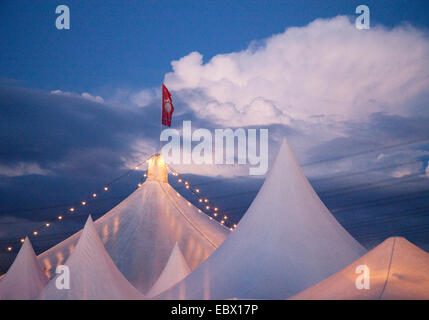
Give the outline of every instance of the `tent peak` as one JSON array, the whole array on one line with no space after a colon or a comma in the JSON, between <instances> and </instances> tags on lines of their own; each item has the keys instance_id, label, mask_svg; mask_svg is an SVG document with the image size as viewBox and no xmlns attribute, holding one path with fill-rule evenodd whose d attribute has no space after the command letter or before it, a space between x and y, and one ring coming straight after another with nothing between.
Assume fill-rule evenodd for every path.
<instances>
[{"instance_id":1,"label":"tent peak","mask_svg":"<svg viewBox=\"0 0 429 320\"><path fill-rule=\"evenodd\" d=\"M13 263L6 274L0 280L0 300L5 299L17 299L21 300L34 298L43 288L48 283L48 279L38 261L34 250L28 237L26 237Z\"/></svg>"},{"instance_id":2,"label":"tent peak","mask_svg":"<svg viewBox=\"0 0 429 320\"><path fill-rule=\"evenodd\" d=\"M161 182L168 183L168 176L167 167L163 158L161 154L157 153L152 156L152 157L148 159L148 169L147 180L150 181L157 181Z\"/></svg>"}]
</instances>

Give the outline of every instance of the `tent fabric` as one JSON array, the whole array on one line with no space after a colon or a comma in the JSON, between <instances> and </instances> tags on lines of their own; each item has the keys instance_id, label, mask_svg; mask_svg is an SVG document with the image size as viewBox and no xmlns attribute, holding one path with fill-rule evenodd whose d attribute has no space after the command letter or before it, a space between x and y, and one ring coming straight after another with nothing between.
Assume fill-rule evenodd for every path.
<instances>
[{"instance_id":1,"label":"tent fabric","mask_svg":"<svg viewBox=\"0 0 429 320\"><path fill-rule=\"evenodd\" d=\"M291 298L298 300L311 300L315 299L332 300L344 299L345 300L366 300L423 299L429 299L429 254L414 245L402 237L394 237L386 240L359 259L344 269L325 280L307 289ZM369 289L356 286L356 281L360 282L363 280L357 278L363 274L358 266L366 266L369 273Z\"/></svg>"},{"instance_id":2,"label":"tent fabric","mask_svg":"<svg viewBox=\"0 0 429 320\"><path fill-rule=\"evenodd\" d=\"M48 283L48 279L38 261L30 241L28 237L26 237L17 256L8 271L0 280L0 300L27 300L36 297L46 285Z\"/></svg>"},{"instance_id":3,"label":"tent fabric","mask_svg":"<svg viewBox=\"0 0 429 320\"><path fill-rule=\"evenodd\" d=\"M61 274L54 277L40 294L39 299L54 300L83 300L104 299L108 300L137 299L144 299L143 295L129 283L117 268L105 249L101 240L98 235L91 217L89 217L81 234L75 249L65 263L69 270L70 288L57 288L57 278L61 282L59 278Z\"/></svg>"},{"instance_id":4,"label":"tent fabric","mask_svg":"<svg viewBox=\"0 0 429 320\"><path fill-rule=\"evenodd\" d=\"M337 272L364 254L366 250L345 231L320 200L303 173L285 139L264 183L256 197L235 230L211 256L185 279L171 289L156 298L163 299L227 299L231 298L282 299L291 296Z\"/></svg>"},{"instance_id":5,"label":"tent fabric","mask_svg":"<svg viewBox=\"0 0 429 320\"><path fill-rule=\"evenodd\" d=\"M169 259L165 267L157 281L147 294L147 298L151 298L158 295L163 292L170 288L177 283L184 279L191 271L177 243L176 243L171 254Z\"/></svg>"},{"instance_id":6,"label":"tent fabric","mask_svg":"<svg viewBox=\"0 0 429 320\"><path fill-rule=\"evenodd\" d=\"M147 292L155 283L165 266L176 242L180 247L187 263L192 270L200 264L223 242L230 232L227 228L212 220L180 195L164 180L165 165L158 154L149 165L148 176L160 178L147 181L118 205L95 222L95 226L102 241L107 251L118 268L131 283L143 293ZM81 230L64 241L43 253L39 256L39 260L53 277L56 266L63 263L74 249L81 232Z\"/></svg>"},{"instance_id":7,"label":"tent fabric","mask_svg":"<svg viewBox=\"0 0 429 320\"><path fill-rule=\"evenodd\" d=\"M158 181L166 183L168 183L168 173L167 168L162 157L158 154L156 154L148 160L148 173L147 180L150 181Z\"/></svg>"}]
</instances>

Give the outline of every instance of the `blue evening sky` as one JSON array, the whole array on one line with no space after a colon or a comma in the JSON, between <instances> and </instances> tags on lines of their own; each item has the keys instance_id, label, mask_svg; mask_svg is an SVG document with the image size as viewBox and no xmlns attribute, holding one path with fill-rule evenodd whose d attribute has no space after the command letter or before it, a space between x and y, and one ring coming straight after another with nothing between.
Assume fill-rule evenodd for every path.
<instances>
[{"instance_id":1,"label":"blue evening sky","mask_svg":"<svg viewBox=\"0 0 429 320\"><path fill-rule=\"evenodd\" d=\"M353 16L356 5L367 4L371 11L371 23L392 26L408 22L418 27L429 27L429 3L424 0L403 1L399 0L357 1L333 0L293 1L253 1L247 0L185 1L168 0L146 1L49 1L3 1L0 5L0 77L5 81L16 80L22 86L51 90L58 89L77 92L88 91L101 94L110 88L125 87L137 88L158 86L166 72L171 71L170 62L195 51L201 52L206 60L217 54L243 50L253 40L262 39L284 31L287 27L305 25L317 18L333 17L340 14ZM60 4L68 4L71 14L71 29L59 31L55 27L55 7Z\"/></svg>"}]
</instances>

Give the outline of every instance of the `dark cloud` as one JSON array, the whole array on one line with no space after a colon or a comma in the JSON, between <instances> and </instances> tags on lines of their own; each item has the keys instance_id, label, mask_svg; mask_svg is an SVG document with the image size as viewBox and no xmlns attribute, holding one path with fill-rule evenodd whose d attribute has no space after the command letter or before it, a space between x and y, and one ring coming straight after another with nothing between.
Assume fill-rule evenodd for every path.
<instances>
[{"instance_id":1,"label":"dark cloud","mask_svg":"<svg viewBox=\"0 0 429 320\"><path fill-rule=\"evenodd\" d=\"M0 164L4 166L12 166L19 162L35 162L42 168L47 169L54 173L59 173L64 169L68 175L79 174L83 171L90 171L96 174L102 174L107 170L113 170L118 168L122 157L127 156L131 151L131 144L136 139L145 139L152 143L157 137L157 110L150 108L123 109L108 105L94 102L78 97L62 95L55 95L45 92L13 87L0 87L0 112L2 125L0 129Z\"/></svg>"}]
</instances>

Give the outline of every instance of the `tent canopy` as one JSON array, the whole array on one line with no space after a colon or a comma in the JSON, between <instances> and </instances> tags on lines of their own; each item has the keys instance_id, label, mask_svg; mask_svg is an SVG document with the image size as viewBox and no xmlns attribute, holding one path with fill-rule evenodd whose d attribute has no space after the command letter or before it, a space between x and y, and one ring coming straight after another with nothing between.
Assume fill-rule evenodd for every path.
<instances>
[{"instance_id":1,"label":"tent canopy","mask_svg":"<svg viewBox=\"0 0 429 320\"><path fill-rule=\"evenodd\" d=\"M185 278L191 271L179 247L176 243L171 254L169 259L165 267L157 281L147 294L147 297L150 298L154 297L158 295L171 287Z\"/></svg>"},{"instance_id":2,"label":"tent canopy","mask_svg":"<svg viewBox=\"0 0 429 320\"><path fill-rule=\"evenodd\" d=\"M90 216L89 216L75 249L65 263L69 270L70 288L57 288L57 279L63 281L58 277L64 277L64 275L60 274L53 278L39 296L40 299L48 299L63 300L67 299L76 300L105 299L143 299L144 297L140 292L129 283L117 268L106 251L100 239Z\"/></svg>"},{"instance_id":3,"label":"tent canopy","mask_svg":"<svg viewBox=\"0 0 429 320\"><path fill-rule=\"evenodd\" d=\"M414 245L402 237L393 237L386 240L359 259L344 269L325 280L292 297L292 299L354 299L352 300L363 299L372 300L385 299L389 300L396 299L429 299L429 254ZM366 289L361 286L357 287L356 282L361 273L359 266L366 266L369 273L369 288Z\"/></svg>"},{"instance_id":4,"label":"tent canopy","mask_svg":"<svg viewBox=\"0 0 429 320\"><path fill-rule=\"evenodd\" d=\"M146 293L155 283L167 263L175 243L179 245L187 263L192 270L200 264L223 242L230 232L227 228L212 220L180 195L168 184L166 166L160 155L155 155L148 161L148 179L145 183L119 204L95 222L95 227L107 251L118 268L131 283L142 292ZM81 233L80 231L43 253L38 258L52 277L56 266L63 263L74 249Z\"/></svg>"},{"instance_id":5,"label":"tent canopy","mask_svg":"<svg viewBox=\"0 0 429 320\"><path fill-rule=\"evenodd\" d=\"M0 299L12 300L15 299L23 300L35 298L48 282L48 278L44 273L41 266L38 261L30 241L28 237L26 237L17 256L8 271L0 280Z\"/></svg>"},{"instance_id":6,"label":"tent canopy","mask_svg":"<svg viewBox=\"0 0 429 320\"><path fill-rule=\"evenodd\" d=\"M185 279L174 287L157 297L163 299L218 299L241 298L281 299L291 296L337 272L364 254L366 250L345 231L320 200L303 173L285 139L264 183L253 202L235 230L217 250L202 264Z\"/></svg>"}]
</instances>

